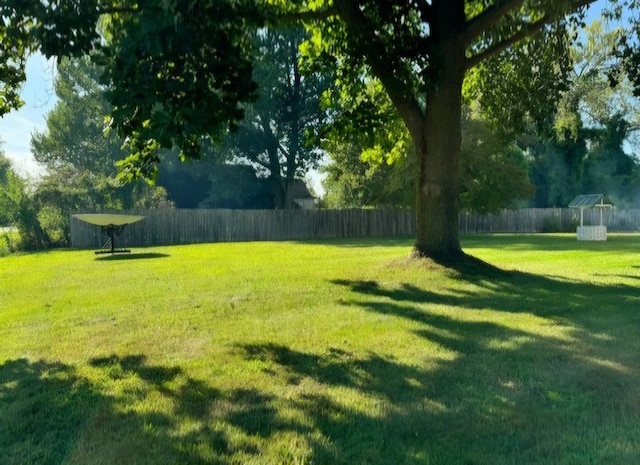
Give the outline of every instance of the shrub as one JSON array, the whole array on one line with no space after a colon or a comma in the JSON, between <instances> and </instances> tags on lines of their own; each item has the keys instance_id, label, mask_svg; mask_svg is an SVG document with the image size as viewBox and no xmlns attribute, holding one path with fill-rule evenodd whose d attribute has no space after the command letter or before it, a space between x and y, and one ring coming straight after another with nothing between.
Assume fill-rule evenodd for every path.
<instances>
[{"instance_id":1,"label":"shrub","mask_svg":"<svg viewBox=\"0 0 640 465\"><path fill-rule=\"evenodd\" d=\"M13 253L18 250L18 236L16 232L10 231L5 232L0 232L0 257L3 257Z\"/></svg>"},{"instance_id":2,"label":"shrub","mask_svg":"<svg viewBox=\"0 0 640 465\"><path fill-rule=\"evenodd\" d=\"M70 227L68 215L64 215L62 211L59 207L51 205L44 205L37 214L37 218L39 223L52 245L57 245L62 246L68 244L68 239Z\"/></svg>"}]
</instances>

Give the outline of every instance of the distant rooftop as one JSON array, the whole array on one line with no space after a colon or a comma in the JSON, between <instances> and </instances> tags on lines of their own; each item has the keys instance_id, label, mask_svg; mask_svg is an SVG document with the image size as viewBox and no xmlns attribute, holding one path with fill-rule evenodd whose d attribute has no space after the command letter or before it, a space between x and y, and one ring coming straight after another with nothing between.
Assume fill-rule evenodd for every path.
<instances>
[{"instance_id":1,"label":"distant rooftop","mask_svg":"<svg viewBox=\"0 0 640 465\"><path fill-rule=\"evenodd\" d=\"M298 179L294 179L289 188L289 194L292 199L313 199L314 197L310 192L304 180Z\"/></svg>"}]
</instances>

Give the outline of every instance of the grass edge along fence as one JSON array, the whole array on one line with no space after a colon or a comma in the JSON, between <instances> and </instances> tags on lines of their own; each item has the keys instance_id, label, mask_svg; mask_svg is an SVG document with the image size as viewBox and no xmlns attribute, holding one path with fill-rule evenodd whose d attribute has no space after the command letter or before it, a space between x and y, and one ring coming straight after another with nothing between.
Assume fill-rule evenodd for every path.
<instances>
[{"instance_id":1,"label":"grass edge along fence","mask_svg":"<svg viewBox=\"0 0 640 465\"><path fill-rule=\"evenodd\" d=\"M218 242L273 241L395 236L411 236L415 234L415 218L412 210L357 209L333 210L256 210L165 209L118 212L146 216L143 221L127 226L116 240L118 246L147 246ZM574 232L579 222L579 211L566 208L534 209L504 210L495 214L480 214L462 211L459 218L460 232L469 234L480 233L515 233ZM71 216L71 248L96 248L104 244L106 240L99 227L82 222ZM604 212L603 221L610 232L636 232L640 227L640 210L611 209ZM600 213L594 210L586 210L584 220L585 225L599 225Z\"/></svg>"}]
</instances>

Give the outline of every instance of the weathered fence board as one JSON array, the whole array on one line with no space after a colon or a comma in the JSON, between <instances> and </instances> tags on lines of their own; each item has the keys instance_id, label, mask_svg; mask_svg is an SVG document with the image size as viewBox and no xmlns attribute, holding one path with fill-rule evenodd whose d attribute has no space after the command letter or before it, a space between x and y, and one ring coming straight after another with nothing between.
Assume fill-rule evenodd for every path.
<instances>
[{"instance_id":1,"label":"weathered fence board","mask_svg":"<svg viewBox=\"0 0 640 465\"><path fill-rule=\"evenodd\" d=\"M204 210L167 209L126 212L146 216L143 221L129 225L116 240L119 247L165 245L211 242L271 241L386 236L412 236L416 231L413 211L403 210ZM497 214L460 213L460 233L511 233L566 232L574 231L579 221L579 211L557 208L553 209L535 209L505 210ZM71 217L71 246L75 248L97 248L104 244L105 238L98 227L85 223ZM603 211L603 222L610 232L624 232L637 231L640 227L640 210L624 210L615 209ZM600 212L595 210L586 210L584 218L585 225L600 223Z\"/></svg>"}]
</instances>

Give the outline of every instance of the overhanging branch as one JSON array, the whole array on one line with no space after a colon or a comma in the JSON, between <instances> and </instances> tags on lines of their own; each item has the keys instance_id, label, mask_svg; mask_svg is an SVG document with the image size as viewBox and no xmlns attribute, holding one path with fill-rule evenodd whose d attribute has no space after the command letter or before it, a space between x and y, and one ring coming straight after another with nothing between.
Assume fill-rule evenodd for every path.
<instances>
[{"instance_id":1,"label":"overhanging branch","mask_svg":"<svg viewBox=\"0 0 640 465\"><path fill-rule=\"evenodd\" d=\"M245 156L245 158L251 162L256 164L270 171L271 171L271 166L266 162L260 159L260 155L265 152L260 152L262 153L254 154L250 154Z\"/></svg>"},{"instance_id":2,"label":"overhanging branch","mask_svg":"<svg viewBox=\"0 0 640 465\"><path fill-rule=\"evenodd\" d=\"M519 31L488 48L468 58L467 57L466 66L467 69L474 67L486 59L503 51L509 47L522 40L537 33L545 26L559 19L560 15L554 15L546 14L540 19L532 23L523 26ZM571 2L565 14L570 13L590 4L597 0L576 0ZM519 0L512 0L512 4Z\"/></svg>"},{"instance_id":3,"label":"overhanging branch","mask_svg":"<svg viewBox=\"0 0 640 465\"><path fill-rule=\"evenodd\" d=\"M481 13L469 21L466 30L466 43L470 44L483 33L491 28L507 14L514 9L520 6L524 3L524 0L504 0L489 7Z\"/></svg>"},{"instance_id":4,"label":"overhanging branch","mask_svg":"<svg viewBox=\"0 0 640 465\"><path fill-rule=\"evenodd\" d=\"M509 37L503 40L475 55L473 55L466 60L466 68L469 69L477 65L486 59L503 51L512 45L540 31L544 26L548 25L551 21L546 15L543 18L531 24Z\"/></svg>"},{"instance_id":5,"label":"overhanging branch","mask_svg":"<svg viewBox=\"0 0 640 465\"><path fill-rule=\"evenodd\" d=\"M396 58L390 55L381 40L373 33L367 22L366 18L359 9L357 2L350 0L333 0L339 16L347 25L350 31L362 38L367 38L368 44L364 51L366 62L371 68L374 74L380 81L412 136L417 138L422 128L422 121L424 117L421 108L410 89L410 85L398 75L404 72L390 72L391 61ZM398 68L404 65L397 63Z\"/></svg>"},{"instance_id":6,"label":"overhanging branch","mask_svg":"<svg viewBox=\"0 0 640 465\"><path fill-rule=\"evenodd\" d=\"M278 146L281 152L283 152L284 155L287 160L289 160L289 152L285 146L279 141L278 142Z\"/></svg>"}]
</instances>

